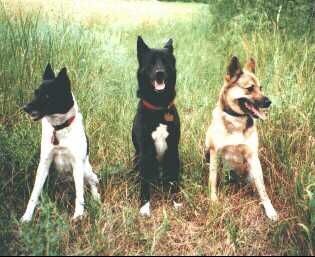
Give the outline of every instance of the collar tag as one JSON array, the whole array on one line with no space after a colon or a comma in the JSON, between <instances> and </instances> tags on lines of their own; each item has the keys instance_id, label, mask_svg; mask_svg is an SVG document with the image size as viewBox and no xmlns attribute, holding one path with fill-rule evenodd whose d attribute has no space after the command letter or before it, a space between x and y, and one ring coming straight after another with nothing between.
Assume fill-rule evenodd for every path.
<instances>
[{"instance_id":1,"label":"collar tag","mask_svg":"<svg viewBox=\"0 0 315 257\"><path fill-rule=\"evenodd\" d=\"M54 127L53 135L51 139L51 143L56 146L57 145L59 145L59 141L56 134L57 131L64 129L68 127L74 122L75 118L75 116L72 117L65 122L65 123L61 125L55 126Z\"/></svg>"},{"instance_id":2,"label":"collar tag","mask_svg":"<svg viewBox=\"0 0 315 257\"><path fill-rule=\"evenodd\" d=\"M175 118L174 115L173 115L170 113L166 113L164 116L165 121L170 122L174 122Z\"/></svg>"},{"instance_id":3,"label":"collar tag","mask_svg":"<svg viewBox=\"0 0 315 257\"><path fill-rule=\"evenodd\" d=\"M54 129L53 135L51 139L51 143L56 146L57 145L59 145L59 141L56 135L56 131Z\"/></svg>"}]
</instances>

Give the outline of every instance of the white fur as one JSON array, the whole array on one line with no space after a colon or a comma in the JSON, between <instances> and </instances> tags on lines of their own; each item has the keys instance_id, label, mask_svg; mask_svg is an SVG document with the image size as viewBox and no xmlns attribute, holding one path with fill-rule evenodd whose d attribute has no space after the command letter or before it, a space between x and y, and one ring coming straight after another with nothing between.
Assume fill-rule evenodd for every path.
<instances>
[{"instance_id":1,"label":"white fur","mask_svg":"<svg viewBox=\"0 0 315 257\"><path fill-rule=\"evenodd\" d=\"M183 204L182 203L178 203L174 201L173 200L174 207L176 211L178 211L182 209L183 208Z\"/></svg>"},{"instance_id":2,"label":"white fur","mask_svg":"<svg viewBox=\"0 0 315 257\"><path fill-rule=\"evenodd\" d=\"M157 154L157 158L158 160L162 160L166 151L167 151L168 147L166 140L169 135L168 131L167 130L167 125L160 124L158 128L157 126L156 132L155 130L152 134L152 137L154 141L156 149Z\"/></svg>"},{"instance_id":3,"label":"white fur","mask_svg":"<svg viewBox=\"0 0 315 257\"><path fill-rule=\"evenodd\" d=\"M91 186L91 190L94 198L99 200L100 198L97 187L99 183L97 176L93 172L89 161L89 157L86 155L87 145L86 135L85 135L82 116L79 110L76 101L74 106L67 114L61 115L59 114L43 118L42 123L42 136L40 161L33 191L25 213L22 218L22 222L30 222L32 218L45 182L48 176L49 170L52 163L55 162L57 169L61 172L65 170L72 169L75 183L76 193L76 199L74 219L81 217L84 213L84 179ZM75 115L75 119L70 126L62 130L56 132L56 136L60 144L56 146L51 143L54 129L52 125L60 125L64 123L74 115Z\"/></svg>"},{"instance_id":4,"label":"white fur","mask_svg":"<svg viewBox=\"0 0 315 257\"><path fill-rule=\"evenodd\" d=\"M144 217L150 217L150 202L146 203L143 207L140 208L140 215Z\"/></svg>"}]
</instances>

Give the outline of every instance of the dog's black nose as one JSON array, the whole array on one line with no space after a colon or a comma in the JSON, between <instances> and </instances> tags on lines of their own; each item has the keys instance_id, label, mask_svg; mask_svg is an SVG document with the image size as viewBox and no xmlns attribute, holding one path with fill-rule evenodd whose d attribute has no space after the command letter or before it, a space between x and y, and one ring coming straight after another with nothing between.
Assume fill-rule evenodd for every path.
<instances>
[{"instance_id":1,"label":"dog's black nose","mask_svg":"<svg viewBox=\"0 0 315 257\"><path fill-rule=\"evenodd\" d=\"M265 108L269 108L271 106L272 102L268 97L265 97L263 101L263 107Z\"/></svg>"},{"instance_id":2,"label":"dog's black nose","mask_svg":"<svg viewBox=\"0 0 315 257\"><path fill-rule=\"evenodd\" d=\"M156 80L159 81L164 81L165 79L165 71L163 70L157 70L156 73Z\"/></svg>"}]
</instances>

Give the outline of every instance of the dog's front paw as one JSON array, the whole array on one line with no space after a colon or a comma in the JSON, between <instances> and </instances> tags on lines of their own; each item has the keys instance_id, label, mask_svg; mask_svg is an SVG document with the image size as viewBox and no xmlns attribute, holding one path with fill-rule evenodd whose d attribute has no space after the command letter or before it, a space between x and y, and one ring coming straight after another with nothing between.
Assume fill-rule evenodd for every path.
<instances>
[{"instance_id":1,"label":"dog's front paw","mask_svg":"<svg viewBox=\"0 0 315 257\"><path fill-rule=\"evenodd\" d=\"M274 221L278 221L279 218L277 213L273 206L272 205L270 201L268 201L263 203L267 217L271 220Z\"/></svg>"},{"instance_id":2,"label":"dog's front paw","mask_svg":"<svg viewBox=\"0 0 315 257\"><path fill-rule=\"evenodd\" d=\"M173 200L174 207L176 211L180 211L183 207L183 204L182 203L178 203L174 201Z\"/></svg>"},{"instance_id":3,"label":"dog's front paw","mask_svg":"<svg viewBox=\"0 0 315 257\"><path fill-rule=\"evenodd\" d=\"M84 214L84 208L80 206L81 207L76 208L76 210L72 219L75 221L75 220L79 220L83 218Z\"/></svg>"},{"instance_id":4,"label":"dog's front paw","mask_svg":"<svg viewBox=\"0 0 315 257\"><path fill-rule=\"evenodd\" d=\"M143 217L150 217L150 202L146 203L143 207L140 208L140 215Z\"/></svg>"},{"instance_id":5,"label":"dog's front paw","mask_svg":"<svg viewBox=\"0 0 315 257\"><path fill-rule=\"evenodd\" d=\"M84 212L80 213L82 212L78 213L75 213L72 219L74 221L81 220L83 218L84 214Z\"/></svg>"},{"instance_id":6,"label":"dog's front paw","mask_svg":"<svg viewBox=\"0 0 315 257\"><path fill-rule=\"evenodd\" d=\"M215 194L211 194L211 199L210 197L211 201L211 202L216 203L219 201L218 196Z\"/></svg>"},{"instance_id":7,"label":"dog's front paw","mask_svg":"<svg viewBox=\"0 0 315 257\"><path fill-rule=\"evenodd\" d=\"M24 214L24 215L21 219L20 221L23 223L30 223L32 220L32 215Z\"/></svg>"},{"instance_id":8,"label":"dog's front paw","mask_svg":"<svg viewBox=\"0 0 315 257\"><path fill-rule=\"evenodd\" d=\"M95 193L94 191L92 195L95 201L100 202L101 200L101 195L96 191Z\"/></svg>"}]
</instances>

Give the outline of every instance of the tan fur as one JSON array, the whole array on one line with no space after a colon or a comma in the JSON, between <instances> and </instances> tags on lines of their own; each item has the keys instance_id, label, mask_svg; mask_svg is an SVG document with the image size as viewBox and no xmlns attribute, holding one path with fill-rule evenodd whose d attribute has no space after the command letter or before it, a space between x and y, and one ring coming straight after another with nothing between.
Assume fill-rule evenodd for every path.
<instances>
[{"instance_id":1,"label":"tan fur","mask_svg":"<svg viewBox=\"0 0 315 257\"><path fill-rule=\"evenodd\" d=\"M213 119L206 136L206 151L210 152L210 165L209 188L211 192L211 201L218 201L217 192L217 163L218 155L221 154L224 160L227 161L232 169L241 172L246 172L255 184L267 213L268 217L273 220L277 220L277 214L273 207L265 189L263 175L258 155L258 151L259 143L257 129L255 125L248 128L247 123L248 117L236 117L224 112L224 108L228 108L240 114L244 114L237 102L236 99L244 97L251 99L260 99L264 97L261 91L261 87L259 81L254 73L256 69L255 63L252 58L246 65L241 76L235 77L225 76L224 84L220 94L219 101L213 112ZM250 91L247 89L253 86L255 87Z\"/></svg>"}]
</instances>

